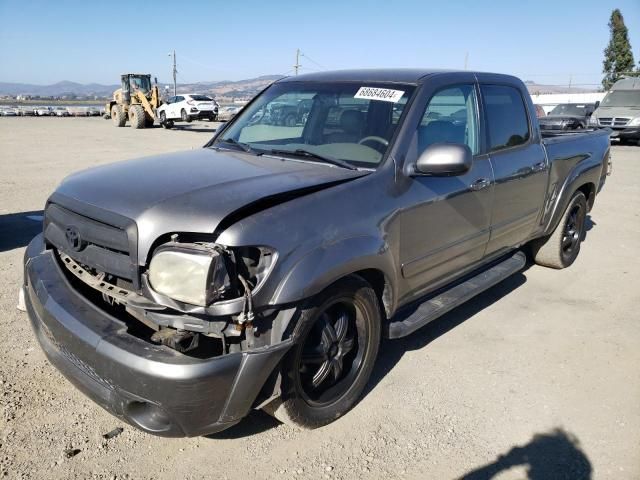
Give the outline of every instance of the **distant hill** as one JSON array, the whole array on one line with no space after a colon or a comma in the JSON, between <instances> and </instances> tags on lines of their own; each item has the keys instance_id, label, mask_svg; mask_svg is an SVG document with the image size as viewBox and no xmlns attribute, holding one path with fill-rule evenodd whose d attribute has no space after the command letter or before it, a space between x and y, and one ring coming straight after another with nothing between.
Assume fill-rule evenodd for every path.
<instances>
[{"instance_id":1,"label":"distant hill","mask_svg":"<svg viewBox=\"0 0 640 480\"><path fill-rule=\"evenodd\" d=\"M6 83L0 82L0 95L21 95L58 96L73 94L79 96L94 96L107 97L111 95L115 89L120 87L116 84L109 85L97 84L84 84L68 81L63 81L50 85L39 85L16 83ZM279 75L266 75L254 78L236 81L227 80L184 84L178 84L177 89L179 93L205 93L224 98L250 98L272 82L283 77ZM530 81L525 81L526 86L531 94L566 93L583 93L597 90L556 85L548 85L540 84ZM169 94L173 94L173 85L169 83L160 83L159 85L163 93L168 90Z\"/></svg>"},{"instance_id":2,"label":"distant hill","mask_svg":"<svg viewBox=\"0 0 640 480\"><path fill-rule=\"evenodd\" d=\"M94 96L107 97L111 95L115 89L120 87L116 84L109 85L97 84L84 84L68 81L62 81L51 85L41 85L0 82L0 95L62 96L71 94L79 96ZM250 97L272 82L282 77L278 75L268 75L255 78L237 81L226 80L222 81L202 82L190 84L178 84L178 92L183 93L193 92L210 94L227 97ZM168 88L169 92L173 93L173 84L159 83L160 88L163 92Z\"/></svg>"},{"instance_id":3,"label":"distant hill","mask_svg":"<svg viewBox=\"0 0 640 480\"><path fill-rule=\"evenodd\" d=\"M89 95L106 96L111 95L114 89L118 88L116 85L84 84L68 81L63 81L50 85L39 85L16 83L10 83L0 82L0 95L20 95L59 96L68 94L81 95Z\"/></svg>"},{"instance_id":4,"label":"distant hill","mask_svg":"<svg viewBox=\"0 0 640 480\"><path fill-rule=\"evenodd\" d=\"M570 93L585 93L598 91L598 88L590 88L588 89L575 87L571 87L559 85L552 85L538 84L532 81L524 81L530 94L547 94Z\"/></svg>"}]
</instances>

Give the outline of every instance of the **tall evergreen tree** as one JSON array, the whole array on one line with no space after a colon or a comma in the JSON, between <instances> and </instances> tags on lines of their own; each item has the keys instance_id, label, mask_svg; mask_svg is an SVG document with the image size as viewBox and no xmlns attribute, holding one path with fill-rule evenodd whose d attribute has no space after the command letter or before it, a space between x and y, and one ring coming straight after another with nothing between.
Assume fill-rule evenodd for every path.
<instances>
[{"instance_id":1,"label":"tall evergreen tree","mask_svg":"<svg viewBox=\"0 0 640 480\"><path fill-rule=\"evenodd\" d=\"M622 77L623 72L629 73L634 71L635 63L631 47L628 36L628 30L624 23L624 19L619 9L612 10L612 12L609 23L610 35L610 40L608 45L604 51L603 72L605 75L602 81L603 89L608 90L612 84Z\"/></svg>"}]
</instances>

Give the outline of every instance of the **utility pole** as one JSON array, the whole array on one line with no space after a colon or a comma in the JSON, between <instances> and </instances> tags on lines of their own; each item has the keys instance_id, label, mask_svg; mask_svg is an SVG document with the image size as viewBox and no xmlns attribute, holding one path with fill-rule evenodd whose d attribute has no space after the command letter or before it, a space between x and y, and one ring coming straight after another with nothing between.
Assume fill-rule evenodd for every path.
<instances>
[{"instance_id":1,"label":"utility pole","mask_svg":"<svg viewBox=\"0 0 640 480\"><path fill-rule=\"evenodd\" d=\"M299 62L300 52L301 54L300 49L296 49L296 59L294 67L295 75L298 75L298 71L301 66Z\"/></svg>"},{"instance_id":2,"label":"utility pole","mask_svg":"<svg viewBox=\"0 0 640 480\"><path fill-rule=\"evenodd\" d=\"M174 96L178 95L177 94L177 76L176 57L176 53L173 49L173 53L169 53L168 56L173 56L173 72L172 70L173 76L173 82L174 88L173 86Z\"/></svg>"}]
</instances>

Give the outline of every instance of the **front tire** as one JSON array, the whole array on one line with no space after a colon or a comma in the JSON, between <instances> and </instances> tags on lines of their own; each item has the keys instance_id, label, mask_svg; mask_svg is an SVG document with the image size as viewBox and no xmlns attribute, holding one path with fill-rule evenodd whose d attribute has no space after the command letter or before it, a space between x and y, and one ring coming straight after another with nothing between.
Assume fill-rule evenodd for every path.
<instances>
[{"instance_id":1,"label":"front tire","mask_svg":"<svg viewBox=\"0 0 640 480\"><path fill-rule=\"evenodd\" d=\"M129 109L129 120L133 129L140 129L145 128L145 113L144 108L140 105L132 105Z\"/></svg>"},{"instance_id":2,"label":"front tire","mask_svg":"<svg viewBox=\"0 0 640 480\"><path fill-rule=\"evenodd\" d=\"M369 284L359 276L351 276L338 281L310 300L302 309L298 322L301 330L298 343L283 360L280 373L282 377L280 397L264 407L265 411L284 423L306 428L316 428L330 423L348 412L359 399L370 377L377 355L380 342L382 316L377 296Z\"/></svg>"},{"instance_id":3,"label":"front tire","mask_svg":"<svg viewBox=\"0 0 640 480\"><path fill-rule=\"evenodd\" d=\"M126 123L126 116L123 107L120 105L114 105L111 110L111 117L115 126L118 127L124 127Z\"/></svg>"},{"instance_id":4,"label":"front tire","mask_svg":"<svg viewBox=\"0 0 640 480\"><path fill-rule=\"evenodd\" d=\"M532 244L532 251L535 262L540 265L558 269L569 267L575 260L579 253L581 243L584 237L587 208L586 196L578 190L573 196L554 232L550 236L536 240Z\"/></svg>"},{"instance_id":5,"label":"front tire","mask_svg":"<svg viewBox=\"0 0 640 480\"><path fill-rule=\"evenodd\" d=\"M166 114L163 110L160 114L160 122L163 128L167 129L171 129L173 126L173 121L169 120L166 119Z\"/></svg>"}]
</instances>

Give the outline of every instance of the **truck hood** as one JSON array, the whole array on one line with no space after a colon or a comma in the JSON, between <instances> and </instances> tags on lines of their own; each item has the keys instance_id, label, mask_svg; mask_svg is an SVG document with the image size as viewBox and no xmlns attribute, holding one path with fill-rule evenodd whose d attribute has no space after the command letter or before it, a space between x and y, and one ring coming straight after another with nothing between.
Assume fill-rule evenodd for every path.
<instances>
[{"instance_id":1,"label":"truck hood","mask_svg":"<svg viewBox=\"0 0 640 480\"><path fill-rule=\"evenodd\" d=\"M579 120L577 121L585 120L586 117L582 116L568 115L549 115L547 116L538 118L539 123L544 124L555 124L560 123L565 120Z\"/></svg>"},{"instance_id":2,"label":"truck hood","mask_svg":"<svg viewBox=\"0 0 640 480\"><path fill-rule=\"evenodd\" d=\"M64 197L131 219L136 223L138 232L138 260L143 264L154 241L162 235L175 232L218 233L232 221L286 200L365 175L368 172L351 170L319 163L266 156L256 156L242 152L218 151L208 148L150 157L102 166L75 173L63 180L51 199L64 205Z\"/></svg>"}]
</instances>

